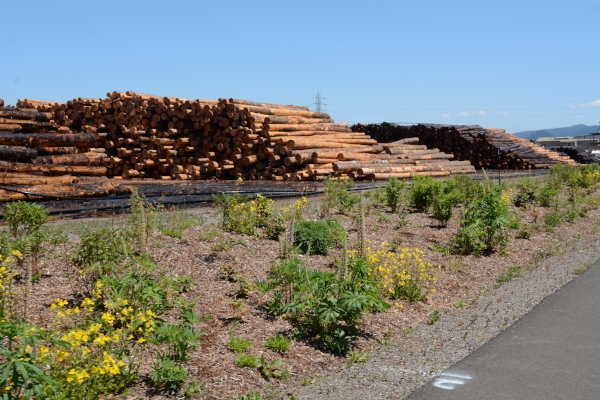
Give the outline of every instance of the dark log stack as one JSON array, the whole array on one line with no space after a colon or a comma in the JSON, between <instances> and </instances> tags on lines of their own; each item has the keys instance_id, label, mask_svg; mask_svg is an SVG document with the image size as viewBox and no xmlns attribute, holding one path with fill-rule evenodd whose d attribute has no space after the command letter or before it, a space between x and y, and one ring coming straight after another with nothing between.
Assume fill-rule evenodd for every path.
<instances>
[{"instance_id":1,"label":"dark log stack","mask_svg":"<svg viewBox=\"0 0 600 400\"><path fill-rule=\"evenodd\" d=\"M498 129L485 129L479 126L451 126L424 124L413 126L402 126L394 124L384 123L382 124L365 125L359 124L352 127L353 131L365 132L372 138L382 143L413 137L418 137L421 143L430 148L438 148L442 151L454 154L457 160L468 161L477 168L496 169L533 169L548 168L557 163L576 164L573 160L528 141Z\"/></svg>"},{"instance_id":2,"label":"dark log stack","mask_svg":"<svg viewBox=\"0 0 600 400\"><path fill-rule=\"evenodd\" d=\"M600 164L600 159L595 156L595 155L573 146L563 146L552 149L558 152L562 153L581 164Z\"/></svg>"}]
</instances>

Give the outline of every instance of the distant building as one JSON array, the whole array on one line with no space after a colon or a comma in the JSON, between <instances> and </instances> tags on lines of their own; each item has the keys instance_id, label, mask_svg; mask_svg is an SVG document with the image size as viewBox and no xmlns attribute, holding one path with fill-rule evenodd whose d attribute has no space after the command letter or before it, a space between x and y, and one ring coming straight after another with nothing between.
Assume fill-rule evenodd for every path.
<instances>
[{"instance_id":1,"label":"distant building","mask_svg":"<svg viewBox=\"0 0 600 400\"><path fill-rule=\"evenodd\" d=\"M541 137L536 140L536 143L550 149L553 148L568 146L576 147L583 150L600 150L600 131L583 136Z\"/></svg>"}]
</instances>

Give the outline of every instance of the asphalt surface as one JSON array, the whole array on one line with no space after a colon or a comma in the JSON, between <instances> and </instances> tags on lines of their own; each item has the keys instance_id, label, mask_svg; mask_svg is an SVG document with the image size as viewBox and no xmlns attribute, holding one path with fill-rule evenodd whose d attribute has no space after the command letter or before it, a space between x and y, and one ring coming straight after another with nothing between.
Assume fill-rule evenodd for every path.
<instances>
[{"instance_id":1,"label":"asphalt surface","mask_svg":"<svg viewBox=\"0 0 600 400\"><path fill-rule=\"evenodd\" d=\"M503 332L459 362L442 373L407 398L411 400L500 399L600 399L600 261L598 263L545 299L528 313Z\"/></svg>"}]
</instances>

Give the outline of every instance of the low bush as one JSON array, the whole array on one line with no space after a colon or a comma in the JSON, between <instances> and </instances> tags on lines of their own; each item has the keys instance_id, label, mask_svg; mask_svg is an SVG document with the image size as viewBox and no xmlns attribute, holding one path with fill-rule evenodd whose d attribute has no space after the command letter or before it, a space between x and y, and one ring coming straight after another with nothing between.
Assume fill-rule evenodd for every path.
<instances>
[{"instance_id":1,"label":"low bush","mask_svg":"<svg viewBox=\"0 0 600 400\"><path fill-rule=\"evenodd\" d=\"M433 202L435 197L442 191L442 183L429 176L418 176L414 178L409 194L409 198L412 205L419 211L427 211Z\"/></svg>"},{"instance_id":2,"label":"low bush","mask_svg":"<svg viewBox=\"0 0 600 400\"><path fill-rule=\"evenodd\" d=\"M378 283L384 295L392 299L415 301L420 301L425 300L428 293L435 292L433 284L436 280L435 273L438 268L429 263L425 263L422 259L423 251L416 248L402 248L393 252L391 246L383 242L381 249L374 252L369 248L367 248L367 258L369 261L369 273Z\"/></svg>"},{"instance_id":3,"label":"low bush","mask_svg":"<svg viewBox=\"0 0 600 400\"><path fill-rule=\"evenodd\" d=\"M537 196L539 202L542 207L550 207L557 206L559 201L558 197L561 192L560 187L555 182L549 181L544 186L539 189Z\"/></svg>"},{"instance_id":4,"label":"low bush","mask_svg":"<svg viewBox=\"0 0 600 400\"><path fill-rule=\"evenodd\" d=\"M327 177L324 182L324 187L326 199L325 202L326 208L336 208L339 212L343 214L353 209L353 208L360 200L360 196L349 192L348 189L352 188L355 182L350 178L340 179L336 177Z\"/></svg>"},{"instance_id":5,"label":"low bush","mask_svg":"<svg viewBox=\"0 0 600 400\"><path fill-rule=\"evenodd\" d=\"M338 278L335 273L308 270L300 259L292 258L274 263L267 280L254 283L257 288L266 293L272 293L272 299L264 305L270 313L290 319L305 336L318 338L329 350L344 354L350 349L356 327L365 312L384 310L390 306L380 297L377 283L370 275L366 259L353 257L349 261L347 275Z\"/></svg>"},{"instance_id":6,"label":"low bush","mask_svg":"<svg viewBox=\"0 0 600 400\"><path fill-rule=\"evenodd\" d=\"M400 180L395 177L391 177L388 181L385 187L385 201L387 205L391 208L391 213L396 213L398 210L402 202L404 189L405 187L405 182Z\"/></svg>"},{"instance_id":7,"label":"low bush","mask_svg":"<svg viewBox=\"0 0 600 400\"><path fill-rule=\"evenodd\" d=\"M462 253L474 253L479 255L486 251L491 251L499 246L503 246L508 240L507 230L509 209L508 206L510 200L500 190L496 189L491 191L481 198L473 201L468 205L467 209L462 212L460 218L460 228L453 240L458 251Z\"/></svg>"},{"instance_id":8,"label":"low bush","mask_svg":"<svg viewBox=\"0 0 600 400\"><path fill-rule=\"evenodd\" d=\"M553 232L556 227L557 226L558 226L563 219L564 215L560 210L556 209L551 209L553 210L549 210L544 216L544 219L545 227L547 231Z\"/></svg>"},{"instance_id":9,"label":"low bush","mask_svg":"<svg viewBox=\"0 0 600 400\"><path fill-rule=\"evenodd\" d=\"M257 228L266 226L273 212L272 207L273 200L267 198L259 194L253 200L237 193L231 194L222 194L214 196L215 204L219 207L220 211L222 228L227 231L248 234L256 234Z\"/></svg>"},{"instance_id":10,"label":"low bush","mask_svg":"<svg viewBox=\"0 0 600 400\"><path fill-rule=\"evenodd\" d=\"M309 252L312 254L327 255L329 250L336 242L340 242L346 233L340 223L333 219L325 221L303 221L296 225L294 231L294 244L301 252Z\"/></svg>"}]
</instances>

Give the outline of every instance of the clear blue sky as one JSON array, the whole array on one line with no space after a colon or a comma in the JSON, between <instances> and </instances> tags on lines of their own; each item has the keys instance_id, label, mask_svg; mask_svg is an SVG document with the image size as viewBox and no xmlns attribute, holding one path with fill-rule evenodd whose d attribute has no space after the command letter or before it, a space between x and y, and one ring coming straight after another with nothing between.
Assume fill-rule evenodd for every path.
<instances>
[{"instance_id":1,"label":"clear blue sky","mask_svg":"<svg viewBox=\"0 0 600 400\"><path fill-rule=\"evenodd\" d=\"M132 90L145 93L191 98L232 97L265 102L311 105L318 90L325 98L325 109L336 121L361 122L420 122L470 124L504 128L510 132L584 124L598 126L600 119L600 0L404 1L305 1L86 1L1 1L0 24L3 39L0 54L0 98L13 105L18 97L63 101L77 97L101 97L113 90Z\"/></svg>"}]
</instances>

